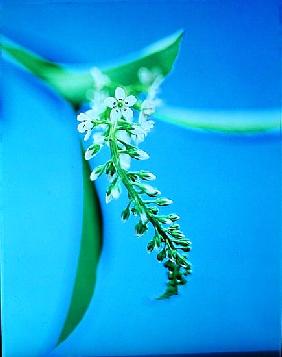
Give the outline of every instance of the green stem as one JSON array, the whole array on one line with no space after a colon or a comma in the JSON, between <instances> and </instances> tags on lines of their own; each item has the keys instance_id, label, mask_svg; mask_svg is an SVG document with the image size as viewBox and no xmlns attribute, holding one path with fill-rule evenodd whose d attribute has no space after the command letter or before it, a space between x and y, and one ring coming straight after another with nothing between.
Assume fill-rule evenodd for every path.
<instances>
[{"instance_id":1,"label":"green stem","mask_svg":"<svg viewBox=\"0 0 282 357\"><path fill-rule=\"evenodd\" d=\"M172 249L176 249L172 241L169 237L164 230L161 225L154 216L148 209L139 194L134 188L131 183L128 177L126 170L122 169L120 162L119 153L117 144L116 133L116 124L112 124L109 135L109 140L110 148L112 159L118 174L123 184L128 191L129 195L142 210L146 214L147 218L151 223L154 227L157 232L161 235L162 241L168 245Z\"/></svg>"}]
</instances>

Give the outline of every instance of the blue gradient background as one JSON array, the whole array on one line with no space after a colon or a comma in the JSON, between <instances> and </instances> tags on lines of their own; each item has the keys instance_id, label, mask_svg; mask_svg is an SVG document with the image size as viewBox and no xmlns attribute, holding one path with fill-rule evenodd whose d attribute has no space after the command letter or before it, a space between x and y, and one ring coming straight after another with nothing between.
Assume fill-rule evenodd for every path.
<instances>
[{"instance_id":1,"label":"blue gradient background","mask_svg":"<svg viewBox=\"0 0 282 357\"><path fill-rule=\"evenodd\" d=\"M137 240L133 233L134 222L122 225L119 216L125 202L125 197L106 206L104 202L105 180L98 181L98 192L101 199L105 222L104 248L99 268L95 295L85 316L76 330L58 349L53 349L66 315L76 268L81 227L82 201L81 163L75 117L70 108L40 82L11 63L3 61L2 160L3 226L2 253L2 325L5 356L82 356L265 350L278 350L280 346L280 293L279 286L281 151L279 135L264 135L243 137L191 131L160 122L142 147L151 153L151 160L141 165L156 172L158 187L175 201L174 209L181 215L183 229L193 240L192 260L194 271L189 283L176 298L162 302L153 300L162 290L165 279L163 268L145 253L146 239ZM162 96L167 103L205 114L226 110L226 121L230 111L242 111L246 117L254 111L269 112L269 118L280 120L280 74L278 6L276 1L80 1L6 1L2 5L2 26L4 34L50 59L76 66L109 64L181 28L185 29L185 38L174 70L163 86Z\"/></svg>"}]
</instances>

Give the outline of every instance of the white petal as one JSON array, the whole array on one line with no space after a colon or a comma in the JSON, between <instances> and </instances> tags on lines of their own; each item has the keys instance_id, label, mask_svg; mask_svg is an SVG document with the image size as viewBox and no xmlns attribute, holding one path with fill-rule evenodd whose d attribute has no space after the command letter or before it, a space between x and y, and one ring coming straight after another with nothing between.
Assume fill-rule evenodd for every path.
<instances>
[{"instance_id":1,"label":"white petal","mask_svg":"<svg viewBox=\"0 0 282 357\"><path fill-rule=\"evenodd\" d=\"M85 160L90 160L93 156L93 152L90 148L90 151L88 148L85 152Z\"/></svg>"},{"instance_id":2,"label":"white petal","mask_svg":"<svg viewBox=\"0 0 282 357\"><path fill-rule=\"evenodd\" d=\"M121 113L120 109L116 108L112 109L110 114L110 118L112 122L115 122L120 119L122 115L121 114Z\"/></svg>"},{"instance_id":3,"label":"white petal","mask_svg":"<svg viewBox=\"0 0 282 357\"><path fill-rule=\"evenodd\" d=\"M101 89L110 82L109 78L104 74L96 67L95 67L91 69L91 74L94 81L95 85L97 88L97 89Z\"/></svg>"},{"instance_id":4,"label":"white petal","mask_svg":"<svg viewBox=\"0 0 282 357\"><path fill-rule=\"evenodd\" d=\"M86 116L88 120L95 120L99 119L99 116L97 111L93 108L94 109L91 109L85 112Z\"/></svg>"},{"instance_id":5,"label":"white petal","mask_svg":"<svg viewBox=\"0 0 282 357\"><path fill-rule=\"evenodd\" d=\"M98 173L96 169L95 169L91 172L90 179L91 181L95 181L98 177L99 175L99 171Z\"/></svg>"},{"instance_id":6,"label":"white petal","mask_svg":"<svg viewBox=\"0 0 282 357\"><path fill-rule=\"evenodd\" d=\"M113 198L114 199L118 199L120 197L121 191L120 185L116 185L112 190L111 194Z\"/></svg>"},{"instance_id":7,"label":"white petal","mask_svg":"<svg viewBox=\"0 0 282 357\"><path fill-rule=\"evenodd\" d=\"M89 120L88 120L84 122L84 126L86 130L91 130L93 127L93 123Z\"/></svg>"},{"instance_id":8,"label":"white petal","mask_svg":"<svg viewBox=\"0 0 282 357\"><path fill-rule=\"evenodd\" d=\"M91 132L91 130L87 130L89 131L86 131L86 133L84 137L84 141L86 141L90 138Z\"/></svg>"},{"instance_id":9,"label":"white petal","mask_svg":"<svg viewBox=\"0 0 282 357\"><path fill-rule=\"evenodd\" d=\"M106 194L106 203L108 204L112 199L113 198L111 194L109 195Z\"/></svg>"},{"instance_id":10,"label":"white petal","mask_svg":"<svg viewBox=\"0 0 282 357\"><path fill-rule=\"evenodd\" d=\"M105 136L102 134L104 133L98 132L93 135L93 139L94 143L99 145L103 145L105 141Z\"/></svg>"},{"instance_id":11,"label":"white petal","mask_svg":"<svg viewBox=\"0 0 282 357\"><path fill-rule=\"evenodd\" d=\"M128 121L131 121L133 117L133 112L130 108L126 107L122 108L121 112L123 117Z\"/></svg>"},{"instance_id":12,"label":"white petal","mask_svg":"<svg viewBox=\"0 0 282 357\"><path fill-rule=\"evenodd\" d=\"M153 78L152 73L149 69L145 67L141 67L138 72L138 76L141 83L145 85L147 85L151 83L152 79Z\"/></svg>"},{"instance_id":13,"label":"white petal","mask_svg":"<svg viewBox=\"0 0 282 357\"><path fill-rule=\"evenodd\" d=\"M149 154L144 151L140 149L137 150L138 158L140 160L145 160L149 159Z\"/></svg>"},{"instance_id":14,"label":"white petal","mask_svg":"<svg viewBox=\"0 0 282 357\"><path fill-rule=\"evenodd\" d=\"M126 170L130 168L131 158L128 154L120 154L120 162L121 168L125 169Z\"/></svg>"},{"instance_id":15,"label":"white petal","mask_svg":"<svg viewBox=\"0 0 282 357\"><path fill-rule=\"evenodd\" d=\"M126 106L130 106L130 107L134 105L137 101L137 98L133 95L129 95L131 96L126 97L124 101L124 102Z\"/></svg>"},{"instance_id":16,"label":"white petal","mask_svg":"<svg viewBox=\"0 0 282 357\"><path fill-rule=\"evenodd\" d=\"M81 122L84 121L86 121L88 119L87 115L84 114L86 113L81 113L77 116L77 120Z\"/></svg>"},{"instance_id":17,"label":"white petal","mask_svg":"<svg viewBox=\"0 0 282 357\"><path fill-rule=\"evenodd\" d=\"M144 224L148 221L147 214L146 215L145 211L142 211L140 214L140 218L143 224Z\"/></svg>"},{"instance_id":18,"label":"white petal","mask_svg":"<svg viewBox=\"0 0 282 357\"><path fill-rule=\"evenodd\" d=\"M124 130L118 130L116 136L119 140L121 140L126 143L129 144L131 140L131 136Z\"/></svg>"},{"instance_id":19,"label":"white petal","mask_svg":"<svg viewBox=\"0 0 282 357\"><path fill-rule=\"evenodd\" d=\"M80 122L82 123L79 123L77 128L78 132L83 133L86 131L85 124L85 122Z\"/></svg>"},{"instance_id":20,"label":"white petal","mask_svg":"<svg viewBox=\"0 0 282 357\"><path fill-rule=\"evenodd\" d=\"M126 96L124 89L120 87L117 87L115 91L115 95L116 99L120 100L124 100Z\"/></svg>"},{"instance_id":21,"label":"white petal","mask_svg":"<svg viewBox=\"0 0 282 357\"><path fill-rule=\"evenodd\" d=\"M135 141L138 145L139 144L144 141L145 137L146 134L142 128L138 127L136 127L132 133L135 137Z\"/></svg>"},{"instance_id":22,"label":"white petal","mask_svg":"<svg viewBox=\"0 0 282 357\"><path fill-rule=\"evenodd\" d=\"M105 105L110 108L114 108L117 104L117 100L113 97L109 97L105 99L104 102Z\"/></svg>"}]
</instances>

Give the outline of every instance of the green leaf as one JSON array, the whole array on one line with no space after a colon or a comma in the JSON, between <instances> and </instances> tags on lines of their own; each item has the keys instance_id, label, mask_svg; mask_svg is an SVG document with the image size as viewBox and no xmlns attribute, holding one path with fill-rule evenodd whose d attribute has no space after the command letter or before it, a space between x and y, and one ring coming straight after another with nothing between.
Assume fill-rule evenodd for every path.
<instances>
[{"instance_id":1,"label":"green leaf","mask_svg":"<svg viewBox=\"0 0 282 357\"><path fill-rule=\"evenodd\" d=\"M78 107L85 99L87 90L93 86L92 78L89 71L72 71L54 62L44 58L21 46L11 41L3 36L1 45L3 54L6 54L15 61L37 77L44 81L56 91L60 95L70 102L74 107Z\"/></svg>"},{"instance_id":2,"label":"green leaf","mask_svg":"<svg viewBox=\"0 0 282 357\"><path fill-rule=\"evenodd\" d=\"M71 103L74 107L78 107L87 99L86 95L93 86L93 81L89 70L80 71L68 69L42 57L3 37L2 40L2 50L25 68L47 83L59 94ZM167 75L172 67L178 52L183 33L178 32L148 47L136 55L134 59L111 68L105 69L104 73L108 75L112 80L120 85L134 85L138 80L137 75L139 67L146 67L149 69L156 67L160 69L163 75Z\"/></svg>"},{"instance_id":3,"label":"green leaf","mask_svg":"<svg viewBox=\"0 0 282 357\"><path fill-rule=\"evenodd\" d=\"M184 32L180 31L155 43L145 49L139 53L136 58L126 63L107 69L104 71L114 82L119 83L123 85L133 85L138 83L138 71L141 67L145 67L151 69L158 67L162 73L163 76L167 75L171 70L179 50L179 48Z\"/></svg>"},{"instance_id":4,"label":"green leaf","mask_svg":"<svg viewBox=\"0 0 282 357\"><path fill-rule=\"evenodd\" d=\"M267 133L274 133L280 131L280 120L279 109L263 110L243 110L225 111L195 110L167 107L163 107L155 114L155 118L176 125L189 129L202 130L206 131L230 134L236 134L253 135Z\"/></svg>"},{"instance_id":5,"label":"green leaf","mask_svg":"<svg viewBox=\"0 0 282 357\"><path fill-rule=\"evenodd\" d=\"M80 322L86 311L93 295L96 282L96 272L102 247L102 218L98 198L94 186L89 178L91 172L87 162L84 159L84 155L82 151L83 186L83 210L82 233L77 269L71 300L67 315L61 332L57 344L58 345L66 339L73 331Z\"/></svg>"}]
</instances>

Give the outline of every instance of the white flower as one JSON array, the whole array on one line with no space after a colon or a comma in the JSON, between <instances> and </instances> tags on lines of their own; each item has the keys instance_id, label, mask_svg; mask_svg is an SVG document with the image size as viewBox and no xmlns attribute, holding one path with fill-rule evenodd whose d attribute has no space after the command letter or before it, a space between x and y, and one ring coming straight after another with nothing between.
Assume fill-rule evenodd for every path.
<instances>
[{"instance_id":1,"label":"white flower","mask_svg":"<svg viewBox=\"0 0 282 357\"><path fill-rule=\"evenodd\" d=\"M103 73L96 67L93 67L90 72L94 82L96 89L99 90L101 89L110 83L110 80L108 76L107 76Z\"/></svg>"},{"instance_id":2,"label":"white flower","mask_svg":"<svg viewBox=\"0 0 282 357\"><path fill-rule=\"evenodd\" d=\"M95 181L103 172L105 168L105 165L101 165L97 166L91 173L90 178L91 181Z\"/></svg>"},{"instance_id":3,"label":"white flower","mask_svg":"<svg viewBox=\"0 0 282 357\"><path fill-rule=\"evenodd\" d=\"M140 185L140 186L146 194L147 194L152 197L154 197L161 193L160 191L148 184L144 184Z\"/></svg>"},{"instance_id":4,"label":"white flower","mask_svg":"<svg viewBox=\"0 0 282 357\"><path fill-rule=\"evenodd\" d=\"M152 115L155 111L157 106L158 106L161 104L161 100L159 99L147 97L149 98L145 99L141 105L141 110L143 114L148 116Z\"/></svg>"},{"instance_id":5,"label":"white flower","mask_svg":"<svg viewBox=\"0 0 282 357\"><path fill-rule=\"evenodd\" d=\"M141 112L139 116L139 124L135 125L133 130L131 134L135 136L135 142L138 144L144 141L145 138L153 127L154 127L154 121L150 120L147 119L145 115Z\"/></svg>"},{"instance_id":6,"label":"white flower","mask_svg":"<svg viewBox=\"0 0 282 357\"><path fill-rule=\"evenodd\" d=\"M85 152L85 160L90 160L94 155L93 156L93 151L91 149L87 149Z\"/></svg>"},{"instance_id":7,"label":"white flower","mask_svg":"<svg viewBox=\"0 0 282 357\"><path fill-rule=\"evenodd\" d=\"M106 106L112 109L110 115L111 121L115 122L121 118L122 117L129 121L131 121L133 116L133 112L131 108L136 102L137 101L136 97L132 95L128 96L127 97L125 92L121 87L117 87L115 91L115 97L110 97L106 98L104 102Z\"/></svg>"},{"instance_id":8,"label":"white flower","mask_svg":"<svg viewBox=\"0 0 282 357\"><path fill-rule=\"evenodd\" d=\"M147 215L145 211L143 209L140 213L140 219L143 224L147 223L148 221Z\"/></svg>"},{"instance_id":9,"label":"white flower","mask_svg":"<svg viewBox=\"0 0 282 357\"><path fill-rule=\"evenodd\" d=\"M126 130L118 130L116 134L117 139L118 139L126 143L127 144L129 144L131 140L131 136L128 134Z\"/></svg>"},{"instance_id":10,"label":"white flower","mask_svg":"<svg viewBox=\"0 0 282 357\"><path fill-rule=\"evenodd\" d=\"M149 85L153 83L156 78L156 77L160 76L160 69L155 67L156 68L149 69L145 67L141 67L138 72L139 82L145 85Z\"/></svg>"},{"instance_id":11,"label":"white flower","mask_svg":"<svg viewBox=\"0 0 282 357\"><path fill-rule=\"evenodd\" d=\"M110 191L107 191L106 196L106 201L107 205L112 199L118 199L120 197L121 191L121 187L119 183L118 182L115 186L110 189Z\"/></svg>"},{"instance_id":12,"label":"white flower","mask_svg":"<svg viewBox=\"0 0 282 357\"><path fill-rule=\"evenodd\" d=\"M121 168L127 170L130 168L131 160L131 159L130 155L124 153L119 155L120 163ZM117 139L118 139L126 143L126 144L130 144L131 140L131 136L124 130L118 130L116 134Z\"/></svg>"},{"instance_id":13,"label":"white flower","mask_svg":"<svg viewBox=\"0 0 282 357\"><path fill-rule=\"evenodd\" d=\"M149 154L146 152L140 149L138 149L136 150L136 154L135 158L138 160L145 160L149 159Z\"/></svg>"},{"instance_id":14,"label":"white flower","mask_svg":"<svg viewBox=\"0 0 282 357\"><path fill-rule=\"evenodd\" d=\"M104 132L98 132L93 135L93 140L94 144L103 145L105 142L105 137L103 133Z\"/></svg>"},{"instance_id":15,"label":"white flower","mask_svg":"<svg viewBox=\"0 0 282 357\"><path fill-rule=\"evenodd\" d=\"M107 107L104 102L106 101L104 100L108 97L108 93L106 91L96 90L93 95L91 100L91 104L92 110L93 110L99 115L105 111Z\"/></svg>"},{"instance_id":16,"label":"white flower","mask_svg":"<svg viewBox=\"0 0 282 357\"><path fill-rule=\"evenodd\" d=\"M94 143L94 145L93 143L90 147L89 146L85 152L85 160L89 160L95 156L100 150L102 146Z\"/></svg>"},{"instance_id":17,"label":"white flower","mask_svg":"<svg viewBox=\"0 0 282 357\"><path fill-rule=\"evenodd\" d=\"M96 112L91 111L93 110L89 110L84 113L80 113L77 117L77 120L81 123L79 123L77 128L80 133L85 133L84 139L85 141L88 140L91 134L92 128L93 130L95 120L99 119Z\"/></svg>"},{"instance_id":18,"label":"white flower","mask_svg":"<svg viewBox=\"0 0 282 357\"><path fill-rule=\"evenodd\" d=\"M131 159L130 155L126 154L120 154L119 158L120 160L120 165L122 169L127 170L130 168L131 160Z\"/></svg>"},{"instance_id":19,"label":"white flower","mask_svg":"<svg viewBox=\"0 0 282 357\"><path fill-rule=\"evenodd\" d=\"M148 89L148 96L147 98L152 100L156 98L160 88L160 86L163 81L163 77L160 75L158 76L157 76L151 85Z\"/></svg>"}]
</instances>

